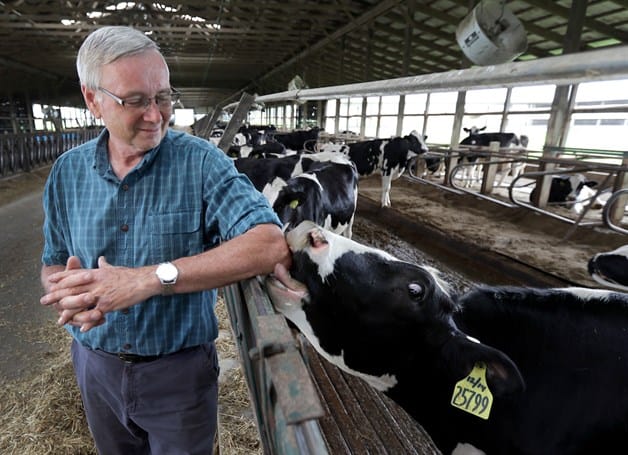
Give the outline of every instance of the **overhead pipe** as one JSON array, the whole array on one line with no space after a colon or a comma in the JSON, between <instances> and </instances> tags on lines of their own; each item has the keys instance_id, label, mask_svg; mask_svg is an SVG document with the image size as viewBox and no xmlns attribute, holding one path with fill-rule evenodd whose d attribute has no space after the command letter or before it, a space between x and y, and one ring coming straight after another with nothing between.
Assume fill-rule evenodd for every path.
<instances>
[{"instance_id":1,"label":"overhead pipe","mask_svg":"<svg viewBox=\"0 0 628 455\"><path fill-rule=\"evenodd\" d=\"M548 84L564 85L595 81L628 78L628 46L624 45L571 54L526 61L521 61L435 73L384 80L307 89L285 91L256 97L256 102L267 102L323 100L340 97L360 97L386 95L396 95L437 91L457 91L473 89L524 86ZM235 107L238 103L230 103L223 108L228 109Z\"/></svg>"}]
</instances>

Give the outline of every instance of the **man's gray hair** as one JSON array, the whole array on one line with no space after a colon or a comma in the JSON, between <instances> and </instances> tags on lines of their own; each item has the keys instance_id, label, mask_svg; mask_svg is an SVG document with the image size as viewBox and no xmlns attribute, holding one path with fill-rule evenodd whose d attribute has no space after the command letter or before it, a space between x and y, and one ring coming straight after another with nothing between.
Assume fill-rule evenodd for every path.
<instances>
[{"instance_id":1,"label":"man's gray hair","mask_svg":"<svg viewBox=\"0 0 628 455\"><path fill-rule=\"evenodd\" d=\"M120 58L137 54L150 50L159 50L159 46L142 32L131 27L123 26L106 26L91 33L82 44L77 55L76 65L80 83L92 89L96 89L100 85L101 71L103 66Z\"/></svg>"}]
</instances>

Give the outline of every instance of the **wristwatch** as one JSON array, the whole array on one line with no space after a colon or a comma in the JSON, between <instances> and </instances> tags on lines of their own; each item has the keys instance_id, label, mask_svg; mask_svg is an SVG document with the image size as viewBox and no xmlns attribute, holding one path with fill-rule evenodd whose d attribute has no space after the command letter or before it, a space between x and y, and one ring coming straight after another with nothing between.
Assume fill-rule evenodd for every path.
<instances>
[{"instance_id":1,"label":"wristwatch","mask_svg":"<svg viewBox=\"0 0 628 455\"><path fill-rule=\"evenodd\" d=\"M155 272L162 285L162 295L172 295L174 292L174 284L176 283L178 276L178 270L175 265L170 262L160 263Z\"/></svg>"}]
</instances>

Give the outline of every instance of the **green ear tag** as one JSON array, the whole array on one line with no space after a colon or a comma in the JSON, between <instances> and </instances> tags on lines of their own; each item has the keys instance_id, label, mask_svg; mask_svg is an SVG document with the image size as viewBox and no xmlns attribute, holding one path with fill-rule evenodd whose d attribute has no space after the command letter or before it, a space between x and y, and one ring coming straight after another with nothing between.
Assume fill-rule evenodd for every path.
<instances>
[{"instance_id":1,"label":"green ear tag","mask_svg":"<svg viewBox=\"0 0 628 455\"><path fill-rule=\"evenodd\" d=\"M294 209L299 205L299 201L296 199L292 201L289 204L289 206L293 209Z\"/></svg>"},{"instance_id":2,"label":"green ear tag","mask_svg":"<svg viewBox=\"0 0 628 455\"><path fill-rule=\"evenodd\" d=\"M488 419L493 401L493 397L488 387L486 380L486 367L484 363L477 362L469 375L456 383L452 396L451 405L486 420Z\"/></svg>"}]
</instances>

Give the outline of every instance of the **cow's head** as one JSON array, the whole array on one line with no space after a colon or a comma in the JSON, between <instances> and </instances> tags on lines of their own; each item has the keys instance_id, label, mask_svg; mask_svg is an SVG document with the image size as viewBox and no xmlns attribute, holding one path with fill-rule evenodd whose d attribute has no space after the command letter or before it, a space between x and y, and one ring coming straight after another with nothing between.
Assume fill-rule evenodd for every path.
<instances>
[{"instance_id":1,"label":"cow's head","mask_svg":"<svg viewBox=\"0 0 628 455\"><path fill-rule=\"evenodd\" d=\"M470 135L476 135L485 130L486 128L486 126L479 128L475 126L473 126L469 128L463 127L463 130L469 134Z\"/></svg>"},{"instance_id":2,"label":"cow's head","mask_svg":"<svg viewBox=\"0 0 628 455\"><path fill-rule=\"evenodd\" d=\"M594 280L607 288L616 289L624 292L628 292L628 244L611 251L598 253L589 259L587 266L588 272Z\"/></svg>"},{"instance_id":3,"label":"cow's head","mask_svg":"<svg viewBox=\"0 0 628 455\"><path fill-rule=\"evenodd\" d=\"M277 266L274 275L267 279L268 291L276 308L295 324L323 356L344 370L363 378L380 390L391 391L395 388L418 387L420 382L454 384L469 373L477 362L486 363L488 383L495 396L520 390L524 385L517 368L506 355L471 338L459 330L452 318L456 307L447 286L433 269L401 261L381 250L369 247L330 232L306 220L285 236L293 254L293 265L289 273L281 266Z\"/></svg>"},{"instance_id":4,"label":"cow's head","mask_svg":"<svg viewBox=\"0 0 628 455\"><path fill-rule=\"evenodd\" d=\"M302 221L307 219L322 225L324 222L324 214L322 210L322 195L323 189L315 174L311 173L303 173L288 180L285 184L278 192L272 206L275 211L282 222L284 227L284 231L289 231Z\"/></svg>"},{"instance_id":5,"label":"cow's head","mask_svg":"<svg viewBox=\"0 0 628 455\"><path fill-rule=\"evenodd\" d=\"M419 133L414 129L409 135L404 138L409 141L410 145L409 149L417 155L430 152L426 142L427 138L427 135L423 135Z\"/></svg>"}]
</instances>

